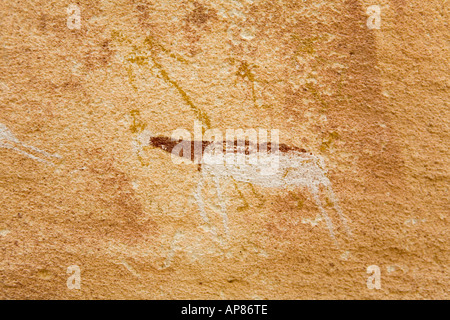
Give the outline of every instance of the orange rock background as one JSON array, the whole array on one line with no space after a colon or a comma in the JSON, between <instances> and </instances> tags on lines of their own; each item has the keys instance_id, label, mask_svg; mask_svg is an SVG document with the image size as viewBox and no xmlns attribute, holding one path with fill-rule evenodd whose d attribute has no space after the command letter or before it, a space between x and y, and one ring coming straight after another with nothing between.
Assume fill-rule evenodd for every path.
<instances>
[{"instance_id":1,"label":"orange rock background","mask_svg":"<svg viewBox=\"0 0 450 320\"><path fill-rule=\"evenodd\" d=\"M0 147L0 298L5 299L448 299L449 271L449 53L449 7L447 1L366 0L318 1L283 0L199 1L79 1L81 29L68 29L67 1L2 1L0 13L0 121L22 142L61 157L50 159L52 166L10 149ZM337 232L340 248L335 246L316 205L306 189L273 190L231 180L222 182L230 223L230 238L226 245L217 245L206 232L193 194L199 177L196 165L174 165L167 153L146 147L139 153L133 143L144 130L169 136L177 128L193 129L194 119L202 122L205 128L253 128L280 129L280 142L305 148L325 159L328 175L353 232L353 238L345 236L341 227ZM212 222L220 226L217 198L212 183L205 186ZM368 29L366 9L373 4L381 7L381 29ZM367 288L367 266L378 265L381 271L381 290ZM75 265L81 268L81 289L67 288L67 267Z\"/></svg>"}]
</instances>

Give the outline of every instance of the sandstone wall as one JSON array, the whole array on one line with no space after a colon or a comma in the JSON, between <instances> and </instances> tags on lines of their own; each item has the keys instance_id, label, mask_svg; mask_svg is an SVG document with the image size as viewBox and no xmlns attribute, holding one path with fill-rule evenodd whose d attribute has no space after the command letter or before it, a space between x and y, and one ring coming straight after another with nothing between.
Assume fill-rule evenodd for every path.
<instances>
[{"instance_id":1,"label":"sandstone wall","mask_svg":"<svg viewBox=\"0 0 450 320\"><path fill-rule=\"evenodd\" d=\"M278 0L206 1L170 0L76 1L80 10L80 29L76 24L76 11L67 12L69 1L2 1L0 13L0 127L0 298L7 299L422 299L448 298L449 272L449 21L449 7L447 1L385 0L368 1ZM319 197L335 228L336 242L331 236L324 217L309 187L274 188L223 178L219 198L213 179L205 179L202 191L209 223L200 215L197 187L201 176L195 164L176 165L165 151L142 145L138 138L146 134L170 136L175 129L194 130L194 121L218 130L261 128L280 131L280 142L305 149L323 158L336 199L322 188ZM369 289L367 267L378 266L381 272L381 289ZM369 28L367 8L377 4L381 10L381 28ZM79 266L82 287L70 289L67 284L75 269ZM334 207L337 203L347 218L353 236L348 235ZM229 235L224 230L220 198L226 203Z\"/></svg>"}]
</instances>

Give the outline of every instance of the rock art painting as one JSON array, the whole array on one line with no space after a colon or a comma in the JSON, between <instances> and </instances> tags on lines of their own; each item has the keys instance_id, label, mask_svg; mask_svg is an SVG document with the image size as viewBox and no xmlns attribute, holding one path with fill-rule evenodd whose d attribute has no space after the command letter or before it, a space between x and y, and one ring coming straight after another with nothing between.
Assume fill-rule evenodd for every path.
<instances>
[{"instance_id":1,"label":"rock art painting","mask_svg":"<svg viewBox=\"0 0 450 320\"><path fill-rule=\"evenodd\" d=\"M53 166L55 164L50 160L55 158L59 159L62 157L57 154L51 154L39 149L35 147L24 143L17 139L13 133L3 124L0 123L0 147L3 148L9 149L22 155L34 160Z\"/></svg>"},{"instance_id":2,"label":"rock art painting","mask_svg":"<svg viewBox=\"0 0 450 320\"><path fill-rule=\"evenodd\" d=\"M191 152L185 155L182 151L180 156L187 157L190 161L195 161L195 146L197 142L201 147L201 152L198 167L200 174L199 181L196 188L195 197L202 218L206 225L211 225L205 208L204 199L202 195L204 179L212 179L216 186L217 198L220 204L224 232L227 238L229 235L228 218L226 206L226 201L223 197L220 184L220 179L232 178L237 181L246 182L264 187L285 189L289 186L302 187L307 189L313 196L314 200L325 220L331 237L337 243L333 224L320 199L319 193L322 187L329 196L337 213L343 224L348 235L351 234L346 218L343 213L334 194L330 181L327 177L323 159L319 156L315 156L303 149L282 144L275 146L269 142L257 145L250 141L224 141L220 145L223 159L213 159L216 155L216 142L206 141L197 141L175 140L163 136L147 137L147 145L161 149L169 153L173 153L175 148L180 145ZM226 155L235 155L242 154L243 159L240 164L236 159L231 165L225 162ZM214 238L217 239L217 228L211 228L210 231ZM252 156L259 161L252 163ZM232 152L226 153L229 146ZM274 163L278 164L276 168L272 168Z\"/></svg>"},{"instance_id":3,"label":"rock art painting","mask_svg":"<svg viewBox=\"0 0 450 320\"><path fill-rule=\"evenodd\" d=\"M449 299L450 148L449 1L363 0L126 0L96 1L2 0L0 18L0 299L99 300L108 299L185 300L183 307L148 302L151 307L170 318L231 316L231 311L208 302L201 308L190 300L237 300L264 305L252 310L272 318L287 318L302 309L298 306L286 316L274 311L272 300L335 299L344 300Z\"/></svg>"}]
</instances>

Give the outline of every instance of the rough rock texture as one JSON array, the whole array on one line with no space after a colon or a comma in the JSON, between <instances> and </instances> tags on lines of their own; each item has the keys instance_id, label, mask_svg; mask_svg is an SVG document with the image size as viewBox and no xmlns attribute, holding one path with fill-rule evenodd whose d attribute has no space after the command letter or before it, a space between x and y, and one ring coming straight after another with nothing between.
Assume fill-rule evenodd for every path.
<instances>
[{"instance_id":1,"label":"rough rock texture","mask_svg":"<svg viewBox=\"0 0 450 320\"><path fill-rule=\"evenodd\" d=\"M449 46L449 2L442 0L349 0L335 1L313 0L226 0L204 1L172 0L76 1L81 11L81 29L68 28L67 1L1 1L0 15L0 139L0 298L5 299L327 299L449 299ZM229 237L223 229L220 203L213 180L204 180L203 193L209 224L200 215L196 190L200 174L195 164L175 165L166 152L140 144L143 133L170 136L175 129L183 128L193 132L195 119L207 129L263 128L280 130L280 142L305 149L323 158L336 197L335 202L322 188L320 196L336 230L337 246L330 235L324 216L308 188L274 189L230 179L221 180L221 197L227 206ZM367 268L373 264L381 270L381 290L367 288ZM367 8L373 4L381 7L381 29L369 29ZM81 269L81 289L69 289L67 268L76 264ZM337 201L348 220L353 235L348 237L333 207Z\"/></svg>"}]
</instances>

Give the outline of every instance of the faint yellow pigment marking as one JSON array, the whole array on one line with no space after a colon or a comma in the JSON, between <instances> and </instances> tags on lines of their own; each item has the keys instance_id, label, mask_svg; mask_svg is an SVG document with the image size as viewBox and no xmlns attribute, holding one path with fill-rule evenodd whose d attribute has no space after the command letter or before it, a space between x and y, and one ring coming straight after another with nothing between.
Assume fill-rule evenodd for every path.
<instances>
[{"instance_id":1,"label":"faint yellow pigment marking","mask_svg":"<svg viewBox=\"0 0 450 320\"><path fill-rule=\"evenodd\" d=\"M316 36L304 39L299 37L298 35L291 35L291 37L294 41L298 43L297 47L294 54L294 58L295 58L302 53L311 54L312 54L316 53L315 44L318 41L322 40L324 36Z\"/></svg>"},{"instance_id":2,"label":"faint yellow pigment marking","mask_svg":"<svg viewBox=\"0 0 450 320\"><path fill-rule=\"evenodd\" d=\"M55 276L48 270L44 269L40 269L39 271L38 269L38 277L40 277L42 279L46 280L50 280Z\"/></svg>"},{"instance_id":3,"label":"faint yellow pigment marking","mask_svg":"<svg viewBox=\"0 0 450 320\"><path fill-rule=\"evenodd\" d=\"M251 183L247 183L250 185L252 192L258 199L260 203L256 206L261 207L265 202L265 200L263 196L257 193L255 189L253 184Z\"/></svg>"},{"instance_id":4,"label":"faint yellow pigment marking","mask_svg":"<svg viewBox=\"0 0 450 320\"><path fill-rule=\"evenodd\" d=\"M150 36L148 36L145 40L145 42L148 42L146 43L152 46L150 47L155 47L159 48L159 49L170 57L182 63L187 64L190 62L188 61L180 55L176 53L174 53L170 50L166 48L162 45L154 40L154 38Z\"/></svg>"},{"instance_id":5,"label":"faint yellow pigment marking","mask_svg":"<svg viewBox=\"0 0 450 320\"><path fill-rule=\"evenodd\" d=\"M232 177L233 182L237 192L238 192L240 198L243 200L244 204L243 206L240 206L236 209L239 211L243 211L249 208L249 205L244 196L238 187L235 179Z\"/></svg>"},{"instance_id":6,"label":"faint yellow pigment marking","mask_svg":"<svg viewBox=\"0 0 450 320\"><path fill-rule=\"evenodd\" d=\"M159 63L153 52L156 47L160 47L160 45L155 44L155 40L149 36L143 41L149 48L151 53L150 58L155 66L159 71L164 81L165 81L174 87L178 92L181 96L185 102L191 109L195 114L198 120L201 121L205 128L207 129L211 127L211 122L206 112L202 110L194 104L192 100L189 96L183 89L175 80L171 79L169 75L160 62Z\"/></svg>"},{"instance_id":7,"label":"faint yellow pigment marking","mask_svg":"<svg viewBox=\"0 0 450 320\"><path fill-rule=\"evenodd\" d=\"M141 119L139 110L134 109L130 111L130 115L132 118L132 122L130 126L130 131L133 133L138 134L142 134L145 129L148 125L143 121ZM141 139L136 139L134 143L136 144L135 148L135 152L139 161L141 165L145 167L150 165L150 161L145 161L142 155L141 156L141 152L145 151L151 148Z\"/></svg>"},{"instance_id":8,"label":"faint yellow pigment marking","mask_svg":"<svg viewBox=\"0 0 450 320\"><path fill-rule=\"evenodd\" d=\"M270 81L263 79L259 78L254 71L256 69L260 67L255 64L249 63L244 60L238 60L234 58L229 58L228 61L233 65L238 64L238 69L234 74L237 78L234 83L235 86L237 83L237 79L240 79L245 82L248 82L250 85L252 100L254 107L258 107L257 100L257 93L255 87L257 83L266 85L270 85L274 83L277 83L285 81L282 79L278 79Z\"/></svg>"},{"instance_id":9,"label":"faint yellow pigment marking","mask_svg":"<svg viewBox=\"0 0 450 320\"><path fill-rule=\"evenodd\" d=\"M135 84L135 75L134 75L132 66L130 65L127 70L128 78L129 78L129 82L134 90L137 91L137 86Z\"/></svg>"},{"instance_id":10,"label":"faint yellow pigment marking","mask_svg":"<svg viewBox=\"0 0 450 320\"><path fill-rule=\"evenodd\" d=\"M291 192L290 193L291 195L297 203L296 205L298 209L302 209L304 205L305 200L306 200L303 196L299 196L297 193Z\"/></svg>"},{"instance_id":11,"label":"faint yellow pigment marking","mask_svg":"<svg viewBox=\"0 0 450 320\"><path fill-rule=\"evenodd\" d=\"M131 132L136 133L140 133L146 128L147 124L140 119L140 111L135 109L130 111L130 114L133 120L132 121L132 125L131 123L130 128Z\"/></svg>"},{"instance_id":12,"label":"faint yellow pigment marking","mask_svg":"<svg viewBox=\"0 0 450 320\"><path fill-rule=\"evenodd\" d=\"M332 146L335 141L339 139L339 135L337 132L333 131L333 132L328 133L327 137L326 137L322 139L322 143L320 147L320 151L323 152L329 151L330 147Z\"/></svg>"},{"instance_id":13,"label":"faint yellow pigment marking","mask_svg":"<svg viewBox=\"0 0 450 320\"><path fill-rule=\"evenodd\" d=\"M253 69L257 68L257 66L253 64L249 64L248 62L244 61L239 61L239 64L238 69L235 74L238 78L240 78L245 81L245 80L249 81L251 89L253 105L257 107L256 101L256 97L255 86L256 77L253 71ZM231 61L234 62L234 59Z\"/></svg>"},{"instance_id":14,"label":"faint yellow pigment marking","mask_svg":"<svg viewBox=\"0 0 450 320\"><path fill-rule=\"evenodd\" d=\"M111 33L112 40L118 41L118 42L122 43L126 43L131 44L131 41L123 35L120 31L116 30L113 30Z\"/></svg>"},{"instance_id":15,"label":"faint yellow pigment marking","mask_svg":"<svg viewBox=\"0 0 450 320\"><path fill-rule=\"evenodd\" d=\"M166 54L170 57L182 63L188 63L188 61L179 55L172 52L159 43L152 36L147 36L143 42L143 46L132 45L132 50L126 59L126 61L141 67L149 65L149 59L152 63L152 67L156 68L164 81L176 89L184 101L194 113L196 117L203 125L204 130L211 127L211 122L209 117L206 112L194 104L192 99L181 86L178 82L172 79L157 58L157 50L159 50ZM122 43L132 44L132 41L128 40L120 31L114 31L112 34L112 39ZM130 83L135 89L135 77L131 68L127 69Z\"/></svg>"},{"instance_id":16,"label":"faint yellow pigment marking","mask_svg":"<svg viewBox=\"0 0 450 320\"><path fill-rule=\"evenodd\" d=\"M330 62L323 57L317 56L316 44L322 42L329 40L329 35L321 35L303 39L296 35L291 35L292 40L296 42L297 46L293 55L292 58L295 62L300 54L309 55L310 57L315 56L312 60L314 62L311 66L313 72L317 71L317 67ZM316 100L323 107L318 111L323 112L329 107L322 97L321 93L313 83L318 81L312 74L308 74L307 79L306 85L306 89L311 93Z\"/></svg>"},{"instance_id":17,"label":"faint yellow pigment marking","mask_svg":"<svg viewBox=\"0 0 450 320\"><path fill-rule=\"evenodd\" d=\"M320 91L316 88L312 82L307 82L306 84L306 88L307 88L309 92L311 92L313 96L316 100L318 102L322 105L323 109L318 110L322 112L326 110L327 106L326 102L324 100L321 95ZM312 77L311 77L307 79L309 80L310 79L316 79Z\"/></svg>"}]
</instances>

